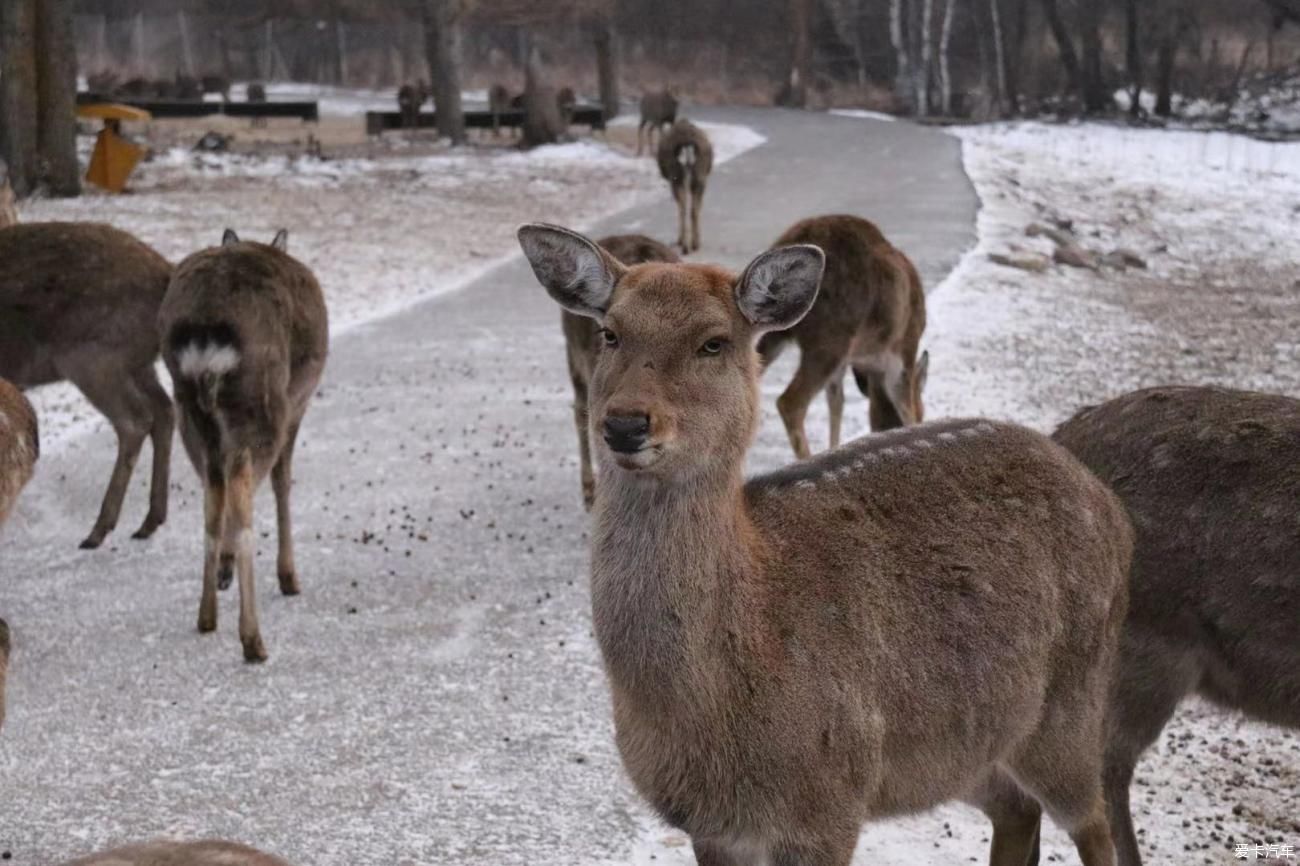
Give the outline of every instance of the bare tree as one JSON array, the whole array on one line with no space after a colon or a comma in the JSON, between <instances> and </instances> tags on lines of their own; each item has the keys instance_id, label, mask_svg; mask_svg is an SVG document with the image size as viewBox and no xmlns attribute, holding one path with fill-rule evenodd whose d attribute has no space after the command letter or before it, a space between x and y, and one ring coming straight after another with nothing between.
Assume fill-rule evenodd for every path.
<instances>
[{"instance_id":1,"label":"bare tree","mask_svg":"<svg viewBox=\"0 0 1300 866\"><path fill-rule=\"evenodd\" d=\"M1098 0L1078 3L1078 11L1082 53L1081 82L1081 95L1086 113L1093 113L1103 111L1108 108L1112 101L1104 78L1102 62L1102 45L1100 31L1103 4Z\"/></svg>"},{"instance_id":2,"label":"bare tree","mask_svg":"<svg viewBox=\"0 0 1300 866\"><path fill-rule=\"evenodd\" d=\"M591 24L597 63L597 70L600 98L605 118L609 119L618 115L620 106L618 77L619 53L618 39L614 26L612 3L607 3L594 17Z\"/></svg>"},{"instance_id":3,"label":"bare tree","mask_svg":"<svg viewBox=\"0 0 1300 866\"><path fill-rule=\"evenodd\" d=\"M1126 0L1126 61L1127 71L1130 82L1130 103L1129 112L1132 117L1137 118L1141 111L1140 99L1143 87L1143 68L1138 0Z\"/></svg>"},{"instance_id":4,"label":"bare tree","mask_svg":"<svg viewBox=\"0 0 1300 866\"><path fill-rule=\"evenodd\" d=\"M903 103L910 103L911 83L911 59L908 48L909 44L905 30L905 20L906 10L903 0L890 0L890 32L891 40L896 56L895 91L896 98Z\"/></svg>"},{"instance_id":5,"label":"bare tree","mask_svg":"<svg viewBox=\"0 0 1300 866\"><path fill-rule=\"evenodd\" d=\"M916 35L918 39L918 49L915 53L919 55L920 61L913 69L916 106L916 113L920 118L929 115L929 83L933 57L932 24L933 0L920 0L920 23Z\"/></svg>"},{"instance_id":6,"label":"bare tree","mask_svg":"<svg viewBox=\"0 0 1300 866\"><path fill-rule=\"evenodd\" d=\"M941 32L939 54L940 61L941 111L944 116L951 116L952 110L952 86L949 61L949 51L956 0L946 0L945 9Z\"/></svg>"},{"instance_id":7,"label":"bare tree","mask_svg":"<svg viewBox=\"0 0 1300 866\"><path fill-rule=\"evenodd\" d=\"M998 116L1005 114L1008 103L1007 92L1006 60L1005 56L1004 39L999 0L990 0L990 9L992 36L994 51L995 75L997 96L996 101Z\"/></svg>"},{"instance_id":8,"label":"bare tree","mask_svg":"<svg viewBox=\"0 0 1300 866\"><path fill-rule=\"evenodd\" d=\"M36 61L37 81L37 147L44 180L52 194L59 196L75 196L81 193L80 171L76 151L76 106L77 72L76 46L73 31L72 0L38 0Z\"/></svg>"},{"instance_id":9,"label":"bare tree","mask_svg":"<svg viewBox=\"0 0 1300 866\"><path fill-rule=\"evenodd\" d=\"M811 0L787 0L788 25L790 29L792 42L789 69L777 103L787 106L803 108L806 104L808 68L811 44L810 32L811 22Z\"/></svg>"},{"instance_id":10,"label":"bare tree","mask_svg":"<svg viewBox=\"0 0 1300 866\"><path fill-rule=\"evenodd\" d=\"M460 58L460 21L462 9L459 0L423 0L422 5L427 58L433 87L437 126L440 135L451 139L454 144L464 143L466 137L464 116L461 101L459 68Z\"/></svg>"},{"instance_id":11,"label":"bare tree","mask_svg":"<svg viewBox=\"0 0 1300 866\"><path fill-rule=\"evenodd\" d=\"M1042 0L1045 17L1057 45L1060 59L1066 74L1069 90L1079 92L1081 78L1079 60L1069 32L1057 6L1056 0Z\"/></svg>"},{"instance_id":12,"label":"bare tree","mask_svg":"<svg viewBox=\"0 0 1300 866\"><path fill-rule=\"evenodd\" d=\"M8 164L10 183L16 195L21 197L29 195L35 185L37 173L37 143L36 108L37 78L35 49L37 13L36 0L6 0L0 6L0 155Z\"/></svg>"}]
</instances>

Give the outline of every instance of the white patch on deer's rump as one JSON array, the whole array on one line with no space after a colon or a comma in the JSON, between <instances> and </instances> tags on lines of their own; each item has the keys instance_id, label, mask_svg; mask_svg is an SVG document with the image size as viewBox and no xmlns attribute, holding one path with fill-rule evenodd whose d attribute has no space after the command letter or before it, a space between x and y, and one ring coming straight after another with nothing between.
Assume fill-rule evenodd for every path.
<instances>
[{"instance_id":1,"label":"white patch on deer's rump","mask_svg":"<svg viewBox=\"0 0 1300 866\"><path fill-rule=\"evenodd\" d=\"M228 373L237 367L240 360L240 354L233 346L208 344L201 346L192 342L178 352L178 363L182 376L196 378L204 374L221 375Z\"/></svg>"}]
</instances>

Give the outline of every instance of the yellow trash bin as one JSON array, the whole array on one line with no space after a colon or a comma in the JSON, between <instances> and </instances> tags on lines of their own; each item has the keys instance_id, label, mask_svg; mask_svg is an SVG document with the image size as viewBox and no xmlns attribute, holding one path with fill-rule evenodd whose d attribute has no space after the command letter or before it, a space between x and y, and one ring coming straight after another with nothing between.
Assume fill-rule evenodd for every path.
<instances>
[{"instance_id":1,"label":"yellow trash bin","mask_svg":"<svg viewBox=\"0 0 1300 866\"><path fill-rule=\"evenodd\" d=\"M78 107L78 117L103 119L106 125L99 133L86 176L87 181L116 193L121 193L125 188L131 173L145 154L146 149L122 137L117 132L123 120L144 121L151 119L150 113L130 106L111 103L98 103Z\"/></svg>"}]
</instances>

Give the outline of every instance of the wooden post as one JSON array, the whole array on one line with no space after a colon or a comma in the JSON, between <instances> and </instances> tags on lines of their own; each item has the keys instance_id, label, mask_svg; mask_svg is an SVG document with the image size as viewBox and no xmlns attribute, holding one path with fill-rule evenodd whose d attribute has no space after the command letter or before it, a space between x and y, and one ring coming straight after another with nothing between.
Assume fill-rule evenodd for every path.
<instances>
[{"instance_id":1,"label":"wooden post","mask_svg":"<svg viewBox=\"0 0 1300 866\"><path fill-rule=\"evenodd\" d=\"M44 179L51 193L58 196L75 196L81 193L80 172L76 151L76 106L77 72L76 47L73 29L73 0L39 0L36 33L37 111L37 151L45 170Z\"/></svg>"}]
</instances>

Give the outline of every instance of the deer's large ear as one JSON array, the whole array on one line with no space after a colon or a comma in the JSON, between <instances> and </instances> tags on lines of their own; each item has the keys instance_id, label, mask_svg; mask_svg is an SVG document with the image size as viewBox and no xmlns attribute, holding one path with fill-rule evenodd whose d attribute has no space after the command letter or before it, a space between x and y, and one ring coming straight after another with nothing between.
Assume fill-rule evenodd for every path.
<instances>
[{"instance_id":1,"label":"deer's large ear","mask_svg":"<svg viewBox=\"0 0 1300 866\"><path fill-rule=\"evenodd\" d=\"M223 247L232 245L241 242L233 229L228 228L224 230L221 243Z\"/></svg>"},{"instance_id":2,"label":"deer's large ear","mask_svg":"<svg viewBox=\"0 0 1300 866\"><path fill-rule=\"evenodd\" d=\"M520 245L538 280L556 302L570 312L599 319L607 310L614 286L627 269L581 234L553 225L535 223L522 226L517 233Z\"/></svg>"},{"instance_id":3,"label":"deer's large ear","mask_svg":"<svg viewBox=\"0 0 1300 866\"><path fill-rule=\"evenodd\" d=\"M271 246L275 249L286 253L288 249L288 230L283 228L277 232L272 241Z\"/></svg>"},{"instance_id":4,"label":"deer's large ear","mask_svg":"<svg viewBox=\"0 0 1300 866\"><path fill-rule=\"evenodd\" d=\"M746 319L761 330L778 330L788 328L799 322L812 306L816 298L825 262L824 252L815 245L793 245L774 248L760 255L750 263L742 274L735 288L736 303Z\"/></svg>"}]
</instances>

